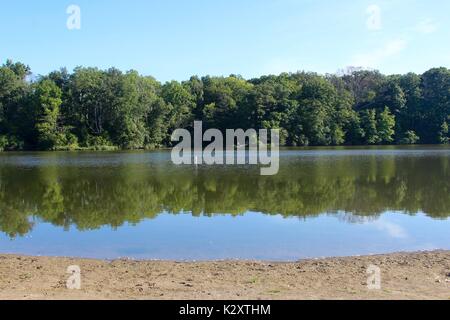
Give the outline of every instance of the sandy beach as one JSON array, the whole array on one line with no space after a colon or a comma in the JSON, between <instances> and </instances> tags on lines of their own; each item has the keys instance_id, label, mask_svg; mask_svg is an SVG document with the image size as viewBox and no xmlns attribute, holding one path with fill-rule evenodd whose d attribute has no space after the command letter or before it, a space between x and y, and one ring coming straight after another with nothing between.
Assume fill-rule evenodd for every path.
<instances>
[{"instance_id":1,"label":"sandy beach","mask_svg":"<svg viewBox=\"0 0 450 320\"><path fill-rule=\"evenodd\" d=\"M0 255L0 299L227 299L376 299L450 299L450 251L435 251L431 252L402 253L368 256L303 260L291 263L236 261L186 262L118 260L110 261L53 257L35 257L12 255ZM81 270L81 290L67 290L66 283L68 277L67 266L78 265ZM381 290L371 290L367 288L367 269L369 265L375 265L381 269Z\"/></svg>"}]
</instances>

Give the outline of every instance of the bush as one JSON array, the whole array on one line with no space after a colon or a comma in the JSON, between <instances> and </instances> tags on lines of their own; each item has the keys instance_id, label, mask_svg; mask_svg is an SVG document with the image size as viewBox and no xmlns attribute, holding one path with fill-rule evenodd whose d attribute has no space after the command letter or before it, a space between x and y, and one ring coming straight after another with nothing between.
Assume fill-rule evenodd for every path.
<instances>
[{"instance_id":1,"label":"bush","mask_svg":"<svg viewBox=\"0 0 450 320\"><path fill-rule=\"evenodd\" d=\"M447 122L444 122L441 127L441 129L439 133L439 142L442 144L449 144L450 142L450 135L449 137L450 130L448 125Z\"/></svg>"},{"instance_id":2,"label":"bush","mask_svg":"<svg viewBox=\"0 0 450 320\"><path fill-rule=\"evenodd\" d=\"M420 139L414 131L410 130L409 130L405 132L403 137L400 141L400 144L406 144L404 145L411 144L416 144L418 143Z\"/></svg>"},{"instance_id":3,"label":"bush","mask_svg":"<svg viewBox=\"0 0 450 320\"><path fill-rule=\"evenodd\" d=\"M4 151L7 148L8 144L8 138L6 136L2 135L0 137L0 151Z\"/></svg>"},{"instance_id":4,"label":"bush","mask_svg":"<svg viewBox=\"0 0 450 320\"><path fill-rule=\"evenodd\" d=\"M67 150L67 151L79 149L78 138L73 134L69 132L67 132L59 135L57 141L57 145L52 149L59 151Z\"/></svg>"},{"instance_id":5,"label":"bush","mask_svg":"<svg viewBox=\"0 0 450 320\"><path fill-rule=\"evenodd\" d=\"M111 146L113 146L113 143L107 138L103 136L88 136L86 146L89 147Z\"/></svg>"},{"instance_id":6,"label":"bush","mask_svg":"<svg viewBox=\"0 0 450 320\"><path fill-rule=\"evenodd\" d=\"M10 151L23 150L24 148L24 144L23 140L20 139L15 136L11 136L1 135L0 138L0 151L6 151L4 150Z\"/></svg>"}]
</instances>

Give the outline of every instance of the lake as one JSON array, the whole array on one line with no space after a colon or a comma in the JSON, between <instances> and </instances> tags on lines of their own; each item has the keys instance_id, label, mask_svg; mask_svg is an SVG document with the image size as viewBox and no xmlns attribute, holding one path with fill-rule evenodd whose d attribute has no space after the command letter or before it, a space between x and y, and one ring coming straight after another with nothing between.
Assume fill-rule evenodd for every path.
<instances>
[{"instance_id":1,"label":"lake","mask_svg":"<svg viewBox=\"0 0 450 320\"><path fill-rule=\"evenodd\" d=\"M258 166L176 166L171 163L169 151L9 153L0 153L0 252L34 255L65 256L112 259L117 258L189 260L246 259L288 261L311 257L341 256L438 249L450 249L450 146L412 146L408 147L358 147L281 149L280 154L280 172L274 176L260 176Z\"/></svg>"}]
</instances>

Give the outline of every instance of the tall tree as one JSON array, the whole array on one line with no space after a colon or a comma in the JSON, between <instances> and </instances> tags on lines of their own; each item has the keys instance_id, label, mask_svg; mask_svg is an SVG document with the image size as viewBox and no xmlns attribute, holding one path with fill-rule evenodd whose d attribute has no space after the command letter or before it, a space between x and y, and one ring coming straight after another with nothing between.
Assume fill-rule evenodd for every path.
<instances>
[{"instance_id":1,"label":"tall tree","mask_svg":"<svg viewBox=\"0 0 450 320\"><path fill-rule=\"evenodd\" d=\"M26 104L26 100L30 89L26 79L30 74L30 68L20 62L14 63L10 60L7 60L5 64L0 67L0 136L2 136L2 149L15 149L22 148L24 143L23 144L22 130L26 125L23 120L24 108Z\"/></svg>"},{"instance_id":2,"label":"tall tree","mask_svg":"<svg viewBox=\"0 0 450 320\"><path fill-rule=\"evenodd\" d=\"M450 70L443 68L436 68L425 72L422 76L422 108L424 115L424 121L421 122L423 129L421 133L421 137L424 142L431 143L439 142L439 131L441 130L441 126L447 119L450 113Z\"/></svg>"},{"instance_id":3,"label":"tall tree","mask_svg":"<svg viewBox=\"0 0 450 320\"><path fill-rule=\"evenodd\" d=\"M381 141L379 135L378 136L377 123L376 110L374 109L367 109L361 112L361 126L364 132L364 140L366 144L377 144Z\"/></svg>"},{"instance_id":4,"label":"tall tree","mask_svg":"<svg viewBox=\"0 0 450 320\"><path fill-rule=\"evenodd\" d=\"M61 102L62 93L60 88L52 81L46 79L37 83L34 93L33 105L34 109L34 128L36 132L36 140L38 148L45 150L50 150L58 146L61 138L57 126Z\"/></svg>"},{"instance_id":5,"label":"tall tree","mask_svg":"<svg viewBox=\"0 0 450 320\"><path fill-rule=\"evenodd\" d=\"M378 137L380 142L387 144L391 143L394 141L395 127L395 116L393 115L388 107L384 107L386 108L379 114L378 118L377 131Z\"/></svg>"}]
</instances>

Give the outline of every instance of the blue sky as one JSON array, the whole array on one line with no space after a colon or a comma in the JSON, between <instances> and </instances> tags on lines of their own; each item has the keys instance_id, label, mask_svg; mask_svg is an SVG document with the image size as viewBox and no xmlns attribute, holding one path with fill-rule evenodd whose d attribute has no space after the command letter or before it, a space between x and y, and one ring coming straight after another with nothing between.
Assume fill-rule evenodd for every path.
<instances>
[{"instance_id":1,"label":"blue sky","mask_svg":"<svg viewBox=\"0 0 450 320\"><path fill-rule=\"evenodd\" d=\"M145 75L152 75L162 81L187 79L192 75L218 75L239 74L247 78L268 74L301 70L333 73L349 65L375 68L385 73L422 72L432 67L441 66L450 67L450 0L393 0L389 1L311 0L85 0L60 0L0 0L0 59L3 63L8 58L29 64L35 74L44 74L64 66L71 70L78 65L106 68L114 66L122 70L134 69ZM81 30L69 30L66 25L69 15L65 12L71 3L81 8Z\"/></svg>"}]
</instances>

